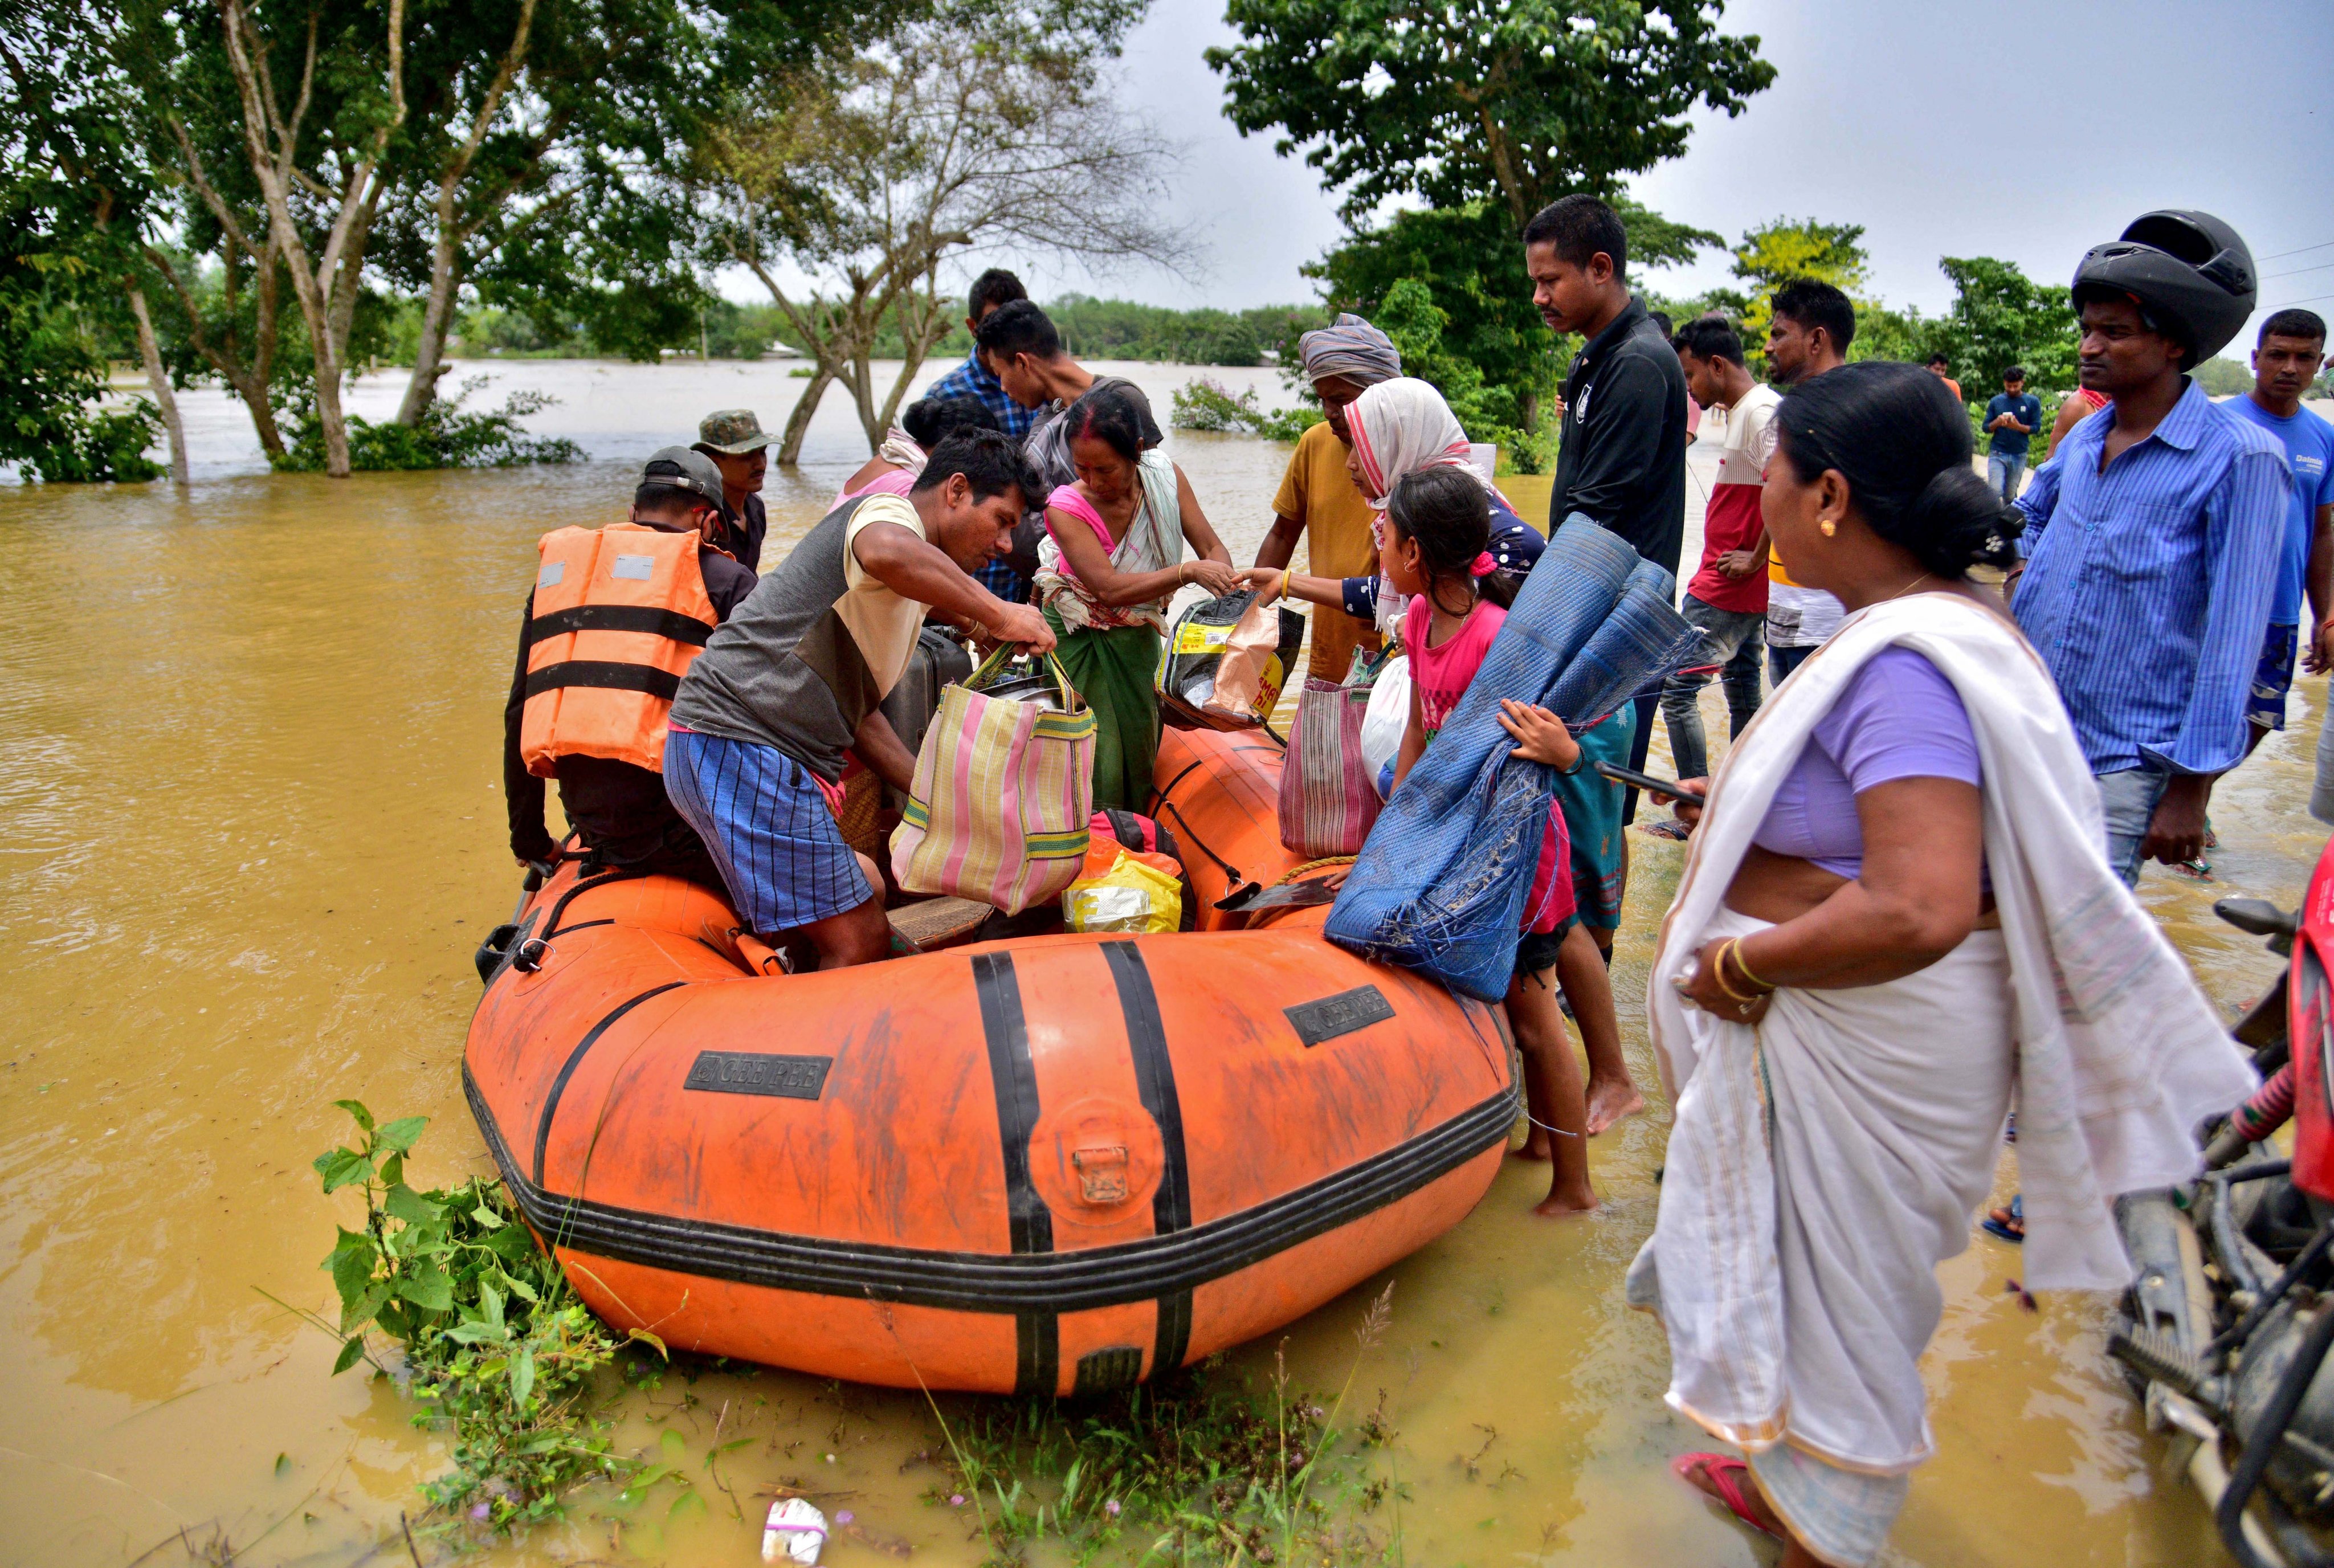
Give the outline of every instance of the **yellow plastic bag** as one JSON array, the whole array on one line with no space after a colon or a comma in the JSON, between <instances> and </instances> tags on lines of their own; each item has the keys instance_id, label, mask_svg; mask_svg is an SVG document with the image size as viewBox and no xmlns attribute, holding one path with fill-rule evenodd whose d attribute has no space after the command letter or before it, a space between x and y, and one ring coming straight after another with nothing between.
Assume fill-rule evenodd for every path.
<instances>
[{"instance_id":1,"label":"yellow plastic bag","mask_svg":"<svg viewBox=\"0 0 2334 1568\"><path fill-rule=\"evenodd\" d=\"M1119 848L1104 872L1093 874L1101 853L1091 852L1085 872L1071 884L1061 897L1066 926L1074 932L1172 933L1179 929L1181 917L1181 884L1176 877ZM1105 846L1098 839L1093 849L1097 852Z\"/></svg>"}]
</instances>

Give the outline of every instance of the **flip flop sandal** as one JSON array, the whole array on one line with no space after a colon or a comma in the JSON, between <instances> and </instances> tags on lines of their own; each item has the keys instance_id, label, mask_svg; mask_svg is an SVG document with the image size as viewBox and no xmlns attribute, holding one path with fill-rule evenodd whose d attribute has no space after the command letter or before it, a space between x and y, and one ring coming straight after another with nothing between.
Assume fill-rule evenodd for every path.
<instances>
[{"instance_id":1,"label":"flip flop sandal","mask_svg":"<svg viewBox=\"0 0 2334 1568\"><path fill-rule=\"evenodd\" d=\"M1691 830L1684 823L1674 819L1657 819L1634 824L1635 830L1647 836L1674 842L1684 842L1691 838Z\"/></svg>"},{"instance_id":2,"label":"flip flop sandal","mask_svg":"<svg viewBox=\"0 0 2334 1568\"><path fill-rule=\"evenodd\" d=\"M1712 1453L1698 1452L1678 1457L1669 1465L1673 1475L1693 1486L1692 1472L1698 1467L1708 1476L1723 1503L1740 1521L1779 1542L1786 1538L1757 1518L1750 1509L1747 1498L1733 1478L1737 1472L1748 1474L1748 1463L1739 1458Z\"/></svg>"},{"instance_id":3,"label":"flip flop sandal","mask_svg":"<svg viewBox=\"0 0 2334 1568\"><path fill-rule=\"evenodd\" d=\"M1982 1223L1982 1228L1991 1235L2014 1245L2023 1244L2022 1194L2014 1197L2007 1208L1995 1208Z\"/></svg>"}]
</instances>

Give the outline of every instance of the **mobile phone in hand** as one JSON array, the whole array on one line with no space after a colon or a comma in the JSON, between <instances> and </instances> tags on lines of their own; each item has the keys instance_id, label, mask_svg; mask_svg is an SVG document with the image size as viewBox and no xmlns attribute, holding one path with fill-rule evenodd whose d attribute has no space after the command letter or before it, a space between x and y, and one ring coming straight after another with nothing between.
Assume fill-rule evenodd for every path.
<instances>
[{"instance_id":1,"label":"mobile phone in hand","mask_svg":"<svg viewBox=\"0 0 2334 1568\"><path fill-rule=\"evenodd\" d=\"M1699 803L1704 803L1704 794L1672 780L1667 780L1600 760L1593 764L1596 772L1608 778L1642 792Z\"/></svg>"}]
</instances>

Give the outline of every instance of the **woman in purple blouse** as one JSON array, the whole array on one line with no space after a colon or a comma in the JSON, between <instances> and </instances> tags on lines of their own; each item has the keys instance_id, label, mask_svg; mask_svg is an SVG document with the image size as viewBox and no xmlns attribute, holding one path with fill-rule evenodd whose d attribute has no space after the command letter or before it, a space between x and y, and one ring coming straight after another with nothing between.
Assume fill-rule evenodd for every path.
<instances>
[{"instance_id":1,"label":"woman in purple blouse","mask_svg":"<svg viewBox=\"0 0 2334 1568\"><path fill-rule=\"evenodd\" d=\"M2011 561L2019 521L1972 467L1972 440L1962 406L1922 368L1875 362L1842 367L1800 385L1776 411L1779 440L1762 493L1762 520L1793 580L1837 594L1850 612L1837 634L1784 682L1718 768L1656 956L1647 1005L1651 1035L1676 1109L1654 1233L1629 1272L1629 1300L1661 1313L1672 1348L1671 1408L1748 1455L1688 1454L1675 1462L1682 1477L1785 1543L1784 1568L1855 1568L1877 1555L1906 1495L1908 1474L1934 1451L1917 1363L1943 1312L1935 1265L1966 1247L2017 1097L2030 1286L2113 1288L2129 1278L2105 1199L2194 1169L2189 1128L2250 1082L2191 976L2105 862L2096 790L2048 673L1972 566Z\"/></svg>"}]
</instances>

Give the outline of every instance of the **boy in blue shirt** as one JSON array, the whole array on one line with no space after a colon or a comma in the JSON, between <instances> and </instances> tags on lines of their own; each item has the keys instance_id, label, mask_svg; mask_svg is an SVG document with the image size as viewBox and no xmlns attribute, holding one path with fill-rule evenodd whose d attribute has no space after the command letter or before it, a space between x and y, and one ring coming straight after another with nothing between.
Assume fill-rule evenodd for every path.
<instances>
[{"instance_id":1,"label":"boy in blue shirt","mask_svg":"<svg viewBox=\"0 0 2334 1568\"><path fill-rule=\"evenodd\" d=\"M2305 587L2312 612L2311 634L2301 654L2305 668L2314 674L2328 669L2334 636L2334 426L2301 407L2300 400L2323 362L2327 332L2323 319L2308 310L2288 309L2273 313L2260 330L2252 360L2257 380L2252 390L2222 405L2223 409L2261 428L2280 442L2286 455L2292 482L2277 580L2263 647L2247 704L2251 746L2256 747L2269 732L2284 728L2286 697L2293 677Z\"/></svg>"},{"instance_id":2,"label":"boy in blue shirt","mask_svg":"<svg viewBox=\"0 0 2334 1568\"><path fill-rule=\"evenodd\" d=\"M2024 391L2025 375L2022 367L2012 366L2003 373L2004 391L1992 399L1987 406L1984 428L1991 433L1988 460L1988 481L2006 503L2016 500L2027 462L2031 437L2040 425L2041 414L2039 399Z\"/></svg>"}]
</instances>

